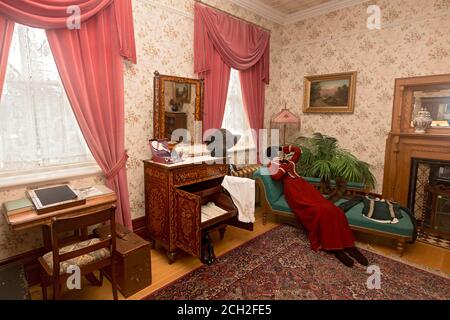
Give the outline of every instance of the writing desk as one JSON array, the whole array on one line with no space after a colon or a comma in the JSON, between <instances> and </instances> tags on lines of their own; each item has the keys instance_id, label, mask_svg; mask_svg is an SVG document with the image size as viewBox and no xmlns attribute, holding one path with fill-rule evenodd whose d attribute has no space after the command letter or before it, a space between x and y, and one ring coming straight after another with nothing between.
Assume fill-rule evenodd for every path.
<instances>
[{"instance_id":1,"label":"writing desk","mask_svg":"<svg viewBox=\"0 0 450 320\"><path fill-rule=\"evenodd\" d=\"M116 205L117 197L113 191L103 186L102 187L102 194L91 197L86 199L86 203L83 205L71 207L43 214L38 214L32 207L28 210L10 216L6 210L2 210L5 218L10 227L13 231L26 230L35 227L40 227L42 228L45 251L51 251L52 247L51 245L50 228L52 219L56 217L66 217L89 214L108 209Z\"/></svg>"}]
</instances>

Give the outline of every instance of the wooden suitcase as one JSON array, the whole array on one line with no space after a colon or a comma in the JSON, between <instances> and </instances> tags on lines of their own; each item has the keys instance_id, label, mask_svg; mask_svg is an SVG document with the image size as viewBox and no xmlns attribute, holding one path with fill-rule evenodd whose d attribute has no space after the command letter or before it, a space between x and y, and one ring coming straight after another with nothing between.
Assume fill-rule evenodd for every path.
<instances>
[{"instance_id":1,"label":"wooden suitcase","mask_svg":"<svg viewBox=\"0 0 450 320\"><path fill-rule=\"evenodd\" d=\"M121 225L116 225L117 239L116 247L117 253L117 276L116 274L118 288L124 297L128 297L151 285L152 281L151 268L151 248L150 243L127 229ZM109 234L109 226L96 228L95 233L99 238L106 238ZM105 269L105 274L110 280L110 269Z\"/></svg>"}]
</instances>

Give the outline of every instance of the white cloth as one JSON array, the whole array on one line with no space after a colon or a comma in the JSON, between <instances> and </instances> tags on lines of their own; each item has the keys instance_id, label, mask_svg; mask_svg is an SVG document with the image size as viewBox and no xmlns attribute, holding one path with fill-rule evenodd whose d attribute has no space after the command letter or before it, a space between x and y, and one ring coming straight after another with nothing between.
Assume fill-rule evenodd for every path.
<instances>
[{"instance_id":1,"label":"white cloth","mask_svg":"<svg viewBox=\"0 0 450 320\"><path fill-rule=\"evenodd\" d=\"M210 220L227 213L227 211L219 207L214 203L211 202L204 205L201 208L201 212L202 216L201 221L204 222Z\"/></svg>"},{"instance_id":2,"label":"white cloth","mask_svg":"<svg viewBox=\"0 0 450 320\"><path fill-rule=\"evenodd\" d=\"M222 185L230 194L234 203L238 209L238 218L240 222L247 223L255 223L255 181L251 179L238 177L229 176L225 176Z\"/></svg>"}]
</instances>

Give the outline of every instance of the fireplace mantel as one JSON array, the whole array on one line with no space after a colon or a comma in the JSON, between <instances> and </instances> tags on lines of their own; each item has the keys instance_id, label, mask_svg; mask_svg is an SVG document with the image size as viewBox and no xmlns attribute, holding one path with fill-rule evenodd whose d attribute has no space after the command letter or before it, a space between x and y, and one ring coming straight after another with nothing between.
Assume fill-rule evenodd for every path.
<instances>
[{"instance_id":1,"label":"fireplace mantel","mask_svg":"<svg viewBox=\"0 0 450 320\"><path fill-rule=\"evenodd\" d=\"M386 147L385 164L383 186L383 194L384 198L396 201L407 207L408 201L410 181L413 158L426 159L441 161L450 161L450 129L436 128L431 128L424 134L416 134L411 126L413 105L411 98L414 91L418 88L425 86L436 85L436 87L446 86L450 87L450 75L441 75L436 76L396 79L395 90L394 106L391 131L388 137Z\"/></svg>"},{"instance_id":2,"label":"fireplace mantel","mask_svg":"<svg viewBox=\"0 0 450 320\"><path fill-rule=\"evenodd\" d=\"M393 200L401 203L402 205L407 206L408 200L412 164L413 158L426 159L450 162L450 135L446 136L442 135L410 134L397 134L391 133L387 139L386 154L386 160L384 174L383 194L384 198Z\"/></svg>"}]
</instances>

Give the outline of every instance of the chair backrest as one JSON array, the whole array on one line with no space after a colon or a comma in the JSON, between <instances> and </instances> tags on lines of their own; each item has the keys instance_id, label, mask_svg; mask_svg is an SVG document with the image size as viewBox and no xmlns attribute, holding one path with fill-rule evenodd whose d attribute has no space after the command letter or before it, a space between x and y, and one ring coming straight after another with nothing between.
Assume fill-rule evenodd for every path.
<instances>
[{"instance_id":1,"label":"chair backrest","mask_svg":"<svg viewBox=\"0 0 450 320\"><path fill-rule=\"evenodd\" d=\"M103 248L107 248L111 251L111 255L115 251L116 243L115 218L115 207L113 207L108 209L92 213L68 217L56 218L52 219L51 231L53 254L53 277L59 277L60 271L60 262L66 261L98 250ZM60 254L59 236L70 231L76 231L82 228L85 228L107 222L109 222L111 237L80 249Z\"/></svg>"}]
</instances>

